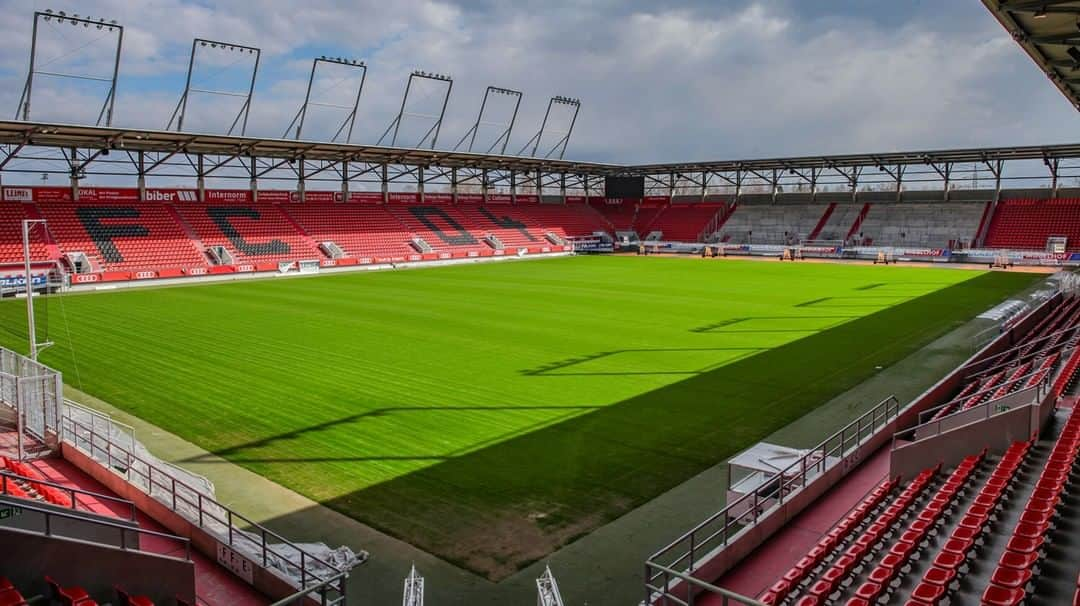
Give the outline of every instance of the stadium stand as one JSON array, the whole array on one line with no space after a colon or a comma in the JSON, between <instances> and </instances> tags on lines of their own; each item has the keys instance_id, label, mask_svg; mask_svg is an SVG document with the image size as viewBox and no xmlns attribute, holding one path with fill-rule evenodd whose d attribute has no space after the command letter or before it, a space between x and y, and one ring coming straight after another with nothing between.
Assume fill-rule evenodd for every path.
<instances>
[{"instance_id":1,"label":"stadium stand","mask_svg":"<svg viewBox=\"0 0 1080 606\"><path fill-rule=\"evenodd\" d=\"M644 235L654 231L662 232L662 239L672 241L697 242L703 239L703 231L713 218L728 208L725 204L705 202L692 204L672 204L663 208L653 220L638 232Z\"/></svg>"},{"instance_id":2,"label":"stadium stand","mask_svg":"<svg viewBox=\"0 0 1080 606\"><path fill-rule=\"evenodd\" d=\"M162 204L152 203L91 204L87 203L48 203L39 206L49 228L64 252L83 252L89 257L94 268L104 271L130 271L205 266L208 260Z\"/></svg>"},{"instance_id":3,"label":"stadium stand","mask_svg":"<svg viewBox=\"0 0 1080 606\"><path fill-rule=\"evenodd\" d=\"M535 222L525 213L512 206L482 206L468 204L457 207L470 230L483 236L494 235L505 248L537 246L546 243L542 226Z\"/></svg>"},{"instance_id":4,"label":"stadium stand","mask_svg":"<svg viewBox=\"0 0 1080 606\"><path fill-rule=\"evenodd\" d=\"M237 262L274 262L325 258L310 238L301 232L293 221L277 206L269 204L248 203L228 204L202 204L187 203L175 206L182 218L206 247L223 246Z\"/></svg>"},{"instance_id":5,"label":"stadium stand","mask_svg":"<svg viewBox=\"0 0 1080 606\"><path fill-rule=\"evenodd\" d=\"M523 212L533 220L536 224L544 226L547 231L551 231L562 237L585 236L598 232L611 233L612 229L611 225L598 211L586 204L569 204L565 205L546 203L522 207Z\"/></svg>"},{"instance_id":6,"label":"stadium stand","mask_svg":"<svg viewBox=\"0 0 1080 606\"><path fill-rule=\"evenodd\" d=\"M813 239L813 233L824 215L832 206L816 204L782 205L750 204L741 204L732 214L724 224L720 232L722 241L737 244L755 243L762 244L793 244Z\"/></svg>"},{"instance_id":7,"label":"stadium stand","mask_svg":"<svg viewBox=\"0 0 1080 606\"><path fill-rule=\"evenodd\" d=\"M357 258L396 258L403 259L416 252L409 244L413 236L404 225L381 205L339 204L319 204L296 204L283 209L292 216L304 231L317 242L331 241L343 249L347 255Z\"/></svg>"},{"instance_id":8,"label":"stadium stand","mask_svg":"<svg viewBox=\"0 0 1080 606\"><path fill-rule=\"evenodd\" d=\"M34 205L15 202L0 202L0 264L22 262L24 258L22 239L22 220L38 218ZM31 238L31 259L35 261L51 259L59 256L58 251L50 251L45 238L38 229Z\"/></svg>"},{"instance_id":9,"label":"stadium stand","mask_svg":"<svg viewBox=\"0 0 1080 606\"><path fill-rule=\"evenodd\" d=\"M815 239L819 240L840 241L846 241L855 234L863 212L869 205L850 203L837 203L824 224L815 228L818 233Z\"/></svg>"},{"instance_id":10,"label":"stadium stand","mask_svg":"<svg viewBox=\"0 0 1080 606\"><path fill-rule=\"evenodd\" d=\"M1008 437L989 415L923 435L903 431L895 436L905 447L918 449L920 440L935 439L916 460L936 459L940 462L906 479L892 469L848 509L828 519L827 509L836 507L832 493L843 494L847 478L813 502L789 524L716 582L740 589L769 605L800 606L898 604L933 606L941 604L980 604L990 606L1074 603L1079 597L1073 518L1076 509L1075 478L1080 470L1080 414L1072 405L1075 398L1057 399L1074 385L1080 365L1080 295L1056 295L1026 320L1022 331L1001 336L1007 345L975 358L957 372L967 374L944 404L922 410L921 418L935 421L1027 388L1041 386L1032 410L1048 411L1039 431L1024 439L1007 439L1008 446L972 448L969 428L992 440ZM816 541L798 552L772 545L806 532L807 520L835 520ZM792 562L767 581L760 573L775 569L776 558ZM695 604L721 604L719 595L698 596ZM951 468L941 462L947 451L959 457ZM887 444L878 452L890 452L895 466L896 448ZM1012 405L994 411L1007 414Z\"/></svg>"},{"instance_id":11,"label":"stadium stand","mask_svg":"<svg viewBox=\"0 0 1080 606\"><path fill-rule=\"evenodd\" d=\"M975 238L986 204L968 203L902 203L898 204L876 204L871 206L859 229L863 243L885 246L903 246L945 248L953 249L970 246Z\"/></svg>"},{"instance_id":12,"label":"stadium stand","mask_svg":"<svg viewBox=\"0 0 1080 606\"><path fill-rule=\"evenodd\" d=\"M601 198L589 200L589 205L595 209L610 223L612 229L618 231L634 231L638 225L636 220L640 205L640 200L631 199L609 200Z\"/></svg>"},{"instance_id":13,"label":"stadium stand","mask_svg":"<svg viewBox=\"0 0 1080 606\"><path fill-rule=\"evenodd\" d=\"M481 233L475 233L469 229L470 222L455 206L430 204L422 205L406 205L390 204L386 208L395 218L411 232L424 240L433 250L446 252L457 251L469 252L490 249L483 241Z\"/></svg>"},{"instance_id":14,"label":"stadium stand","mask_svg":"<svg viewBox=\"0 0 1080 606\"><path fill-rule=\"evenodd\" d=\"M1067 237L1067 251L1080 251L1080 199L1075 198L1044 200L1023 199L1003 200L997 204L994 214L991 219L985 245L992 248L1010 248L1032 250L1044 250L1047 245L1047 239L1054 236Z\"/></svg>"}]
</instances>

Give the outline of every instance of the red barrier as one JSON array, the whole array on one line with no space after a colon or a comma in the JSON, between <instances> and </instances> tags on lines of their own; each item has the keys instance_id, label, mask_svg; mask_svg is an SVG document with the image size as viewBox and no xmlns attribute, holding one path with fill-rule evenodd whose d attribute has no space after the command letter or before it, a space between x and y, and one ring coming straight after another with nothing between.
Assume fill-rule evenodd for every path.
<instances>
[{"instance_id":1,"label":"red barrier","mask_svg":"<svg viewBox=\"0 0 1080 606\"><path fill-rule=\"evenodd\" d=\"M214 266L209 268L209 274L222 274L235 273L236 269L230 265L222 265L220 266Z\"/></svg>"},{"instance_id":2,"label":"red barrier","mask_svg":"<svg viewBox=\"0 0 1080 606\"><path fill-rule=\"evenodd\" d=\"M346 257L335 260L338 266L352 266L358 264L358 260L355 258Z\"/></svg>"},{"instance_id":3,"label":"red barrier","mask_svg":"<svg viewBox=\"0 0 1080 606\"><path fill-rule=\"evenodd\" d=\"M131 279L131 274L128 272L104 272L100 274L102 282L117 281L126 281Z\"/></svg>"},{"instance_id":4,"label":"red barrier","mask_svg":"<svg viewBox=\"0 0 1080 606\"><path fill-rule=\"evenodd\" d=\"M184 274L183 270L178 268L172 268L168 269L163 269L158 271L158 276L161 278L165 278L182 277Z\"/></svg>"},{"instance_id":5,"label":"red barrier","mask_svg":"<svg viewBox=\"0 0 1080 606\"><path fill-rule=\"evenodd\" d=\"M338 265L337 260L333 259L324 259L320 261L320 267L333 267Z\"/></svg>"}]
</instances>

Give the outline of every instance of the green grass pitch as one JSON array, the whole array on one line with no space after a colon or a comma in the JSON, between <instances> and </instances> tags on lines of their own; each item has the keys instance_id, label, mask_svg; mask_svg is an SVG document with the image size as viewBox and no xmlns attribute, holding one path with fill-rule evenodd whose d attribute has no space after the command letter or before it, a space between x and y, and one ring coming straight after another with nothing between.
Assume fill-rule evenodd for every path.
<instances>
[{"instance_id":1,"label":"green grass pitch","mask_svg":"<svg viewBox=\"0 0 1080 606\"><path fill-rule=\"evenodd\" d=\"M48 298L51 347L42 361L64 371L67 382L337 510L492 579L503 577L759 440L848 388L1032 282L1034 275L921 268L628 257L579 257L536 261L109 292ZM23 301L0 302L0 343L22 349Z\"/></svg>"}]
</instances>

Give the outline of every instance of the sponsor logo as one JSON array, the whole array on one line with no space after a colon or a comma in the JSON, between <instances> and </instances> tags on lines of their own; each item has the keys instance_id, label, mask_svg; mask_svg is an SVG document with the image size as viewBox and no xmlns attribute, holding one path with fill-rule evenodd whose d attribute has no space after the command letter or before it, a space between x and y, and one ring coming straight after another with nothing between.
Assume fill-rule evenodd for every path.
<instances>
[{"instance_id":1,"label":"sponsor logo","mask_svg":"<svg viewBox=\"0 0 1080 606\"><path fill-rule=\"evenodd\" d=\"M192 268L186 272L190 275L207 275L207 268L203 267L195 267L197 268Z\"/></svg>"},{"instance_id":2,"label":"sponsor logo","mask_svg":"<svg viewBox=\"0 0 1080 606\"><path fill-rule=\"evenodd\" d=\"M250 264L243 264L236 267L236 272L251 272L255 271L255 267Z\"/></svg>"},{"instance_id":3,"label":"sponsor logo","mask_svg":"<svg viewBox=\"0 0 1080 606\"><path fill-rule=\"evenodd\" d=\"M422 255L411 255L407 258L411 261L418 261L422 260ZM449 255L447 255L448 259Z\"/></svg>"},{"instance_id":4,"label":"sponsor logo","mask_svg":"<svg viewBox=\"0 0 1080 606\"><path fill-rule=\"evenodd\" d=\"M441 259L447 259L452 258L452 257L451 253L447 253L443 252L445 253L439 253L438 258Z\"/></svg>"},{"instance_id":5,"label":"sponsor logo","mask_svg":"<svg viewBox=\"0 0 1080 606\"><path fill-rule=\"evenodd\" d=\"M87 283L96 282L99 280L99 276L95 274L82 274L74 276L77 283Z\"/></svg>"},{"instance_id":6,"label":"sponsor logo","mask_svg":"<svg viewBox=\"0 0 1080 606\"><path fill-rule=\"evenodd\" d=\"M551 251L550 247L542 247L540 252L547 253L551 252Z\"/></svg>"},{"instance_id":7,"label":"sponsor logo","mask_svg":"<svg viewBox=\"0 0 1080 606\"><path fill-rule=\"evenodd\" d=\"M11 201L30 202L33 198L33 193L31 188L3 187L3 198Z\"/></svg>"},{"instance_id":8,"label":"sponsor logo","mask_svg":"<svg viewBox=\"0 0 1080 606\"><path fill-rule=\"evenodd\" d=\"M152 271L141 271L134 274L135 279L148 279L156 277L156 273Z\"/></svg>"},{"instance_id":9,"label":"sponsor logo","mask_svg":"<svg viewBox=\"0 0 1080 606\"><path fill-rule=\"evenodd\" d=\"M479 256L479 252L477 251L468 251L468 253L467 253L469 257L477 257Z\"/></svg>"},{"instance_id":10,"label":"sponsor logo","mask_svg":"<svg viewBox=\"0 0 1080 606\"><path fill-rule=\"evenodd\" d=\"M359 259L359 263L364 264L369 264L373 263L373 259L369 257L365 257L367 258L361 258Z\"/></svg>"}]
</instances>

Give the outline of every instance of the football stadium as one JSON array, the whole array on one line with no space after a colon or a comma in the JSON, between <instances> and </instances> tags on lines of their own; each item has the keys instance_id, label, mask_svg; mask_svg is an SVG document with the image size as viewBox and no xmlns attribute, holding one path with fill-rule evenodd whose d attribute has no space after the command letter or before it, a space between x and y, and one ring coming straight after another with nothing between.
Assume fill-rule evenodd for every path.
<instances>
[{"instance_id":1,"label":"football stadium","mask_svg":"<svg viewBox=\"0 0 1080 606\"><path fill-rule=\"evenodd\" d=\"M274 18L300 27L316 14L330 23L357 17L339 8L262 15L182 0L129 7L116 19L39 6L10 6L2 66L15 118L0 120L0 604L137 605L667 606L1080 605L1080 141L1080 0L986 0L946 6L936 24L964 14L994 39L965 62L984 75L999 69L985 52L1051 81L1007 115L966 105L987 93L1007 95L1015 80L939 102L1009 133L1039 121L1064 143L983 146L964 144L905 149L896 142L938 139L906 116L877 130L868 149L859 130L805 133L829 153L793 153L796 130L716 149L670 125L664 108L645 107L652 124L634 124L634 98L606 107L538 88L552 77L587 91L623 85L612 49L583 51L606 60L599 82L589 63L544 66L534 79L516 43L470 30L410 47L410 30L505 16L507 31L523 34L528 10L429 3L414 12L379 6L392 29L355 59L327 39L275 36ZM880 17L883 36L906 40L929 9L884 3L814 8L778 2L735 2L702 26L702 36L779 36L800 13L830 30L792 61L818 79L817 53L847 35L866 45L851 52L898 78L906 59L888 58L857 29ZM586 3L568 10L581 20L626 18L628 40L659 45L696 14L689 3L669 14ZM449 73L379 67L379 57L442 56L466 87L498 70L456 54L470 45L515 65L516 80L463 92ZM941 64L933 88L979 88L983 80L954 83ZM812 116L821 90L787 91ZM662 91L673 107L702 88ZM551 31L559 47L598 43ZM133 126L155 110L165 116L156 127ZM742 48L728 61L754 63L755 50ZM734 123L760 119L733 106Z\"/></svg>"}]
</instances>

